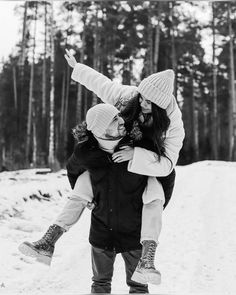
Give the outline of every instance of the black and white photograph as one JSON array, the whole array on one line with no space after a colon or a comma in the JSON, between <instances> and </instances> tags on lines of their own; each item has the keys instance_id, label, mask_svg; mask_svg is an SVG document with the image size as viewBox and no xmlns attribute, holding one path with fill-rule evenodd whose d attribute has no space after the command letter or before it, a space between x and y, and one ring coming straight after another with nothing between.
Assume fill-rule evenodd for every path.
<instances>
[{"instance_id":1,"label":"black and white photograph","mask_svg":"<svg viewBox=\"0 0 236 295\"><path fill-rule=\"evenodd\" d=\"M0 294L28 295L131 294L182 295L236 295L236 289L236 39L236 1L183 0L179 1L139 0L78 0L70 1L56 0L40 1L0 0L0 257Z\"/></svg>"}]
</instances>

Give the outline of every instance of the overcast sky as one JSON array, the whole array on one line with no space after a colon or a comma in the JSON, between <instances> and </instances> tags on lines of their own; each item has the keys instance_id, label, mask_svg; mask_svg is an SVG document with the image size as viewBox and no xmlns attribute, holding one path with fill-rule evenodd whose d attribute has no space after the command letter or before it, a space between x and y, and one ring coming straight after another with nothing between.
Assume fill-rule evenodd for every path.
<instances>
[{"instance_id":1,"label":"overcast sky","mask_svg":"<svg viewBox=\"0 0 236 295\"><path fill-rule=\"evenodd\" d=\"M14 16L14 8L16 4L20 4L24 2L25 1L0 1L0 59L1 61L3 57L7 58L9 54L10 54L15 47L16 42L18 41L20 37L19 32L19 17Z\"/></svg>"}]
</instances>

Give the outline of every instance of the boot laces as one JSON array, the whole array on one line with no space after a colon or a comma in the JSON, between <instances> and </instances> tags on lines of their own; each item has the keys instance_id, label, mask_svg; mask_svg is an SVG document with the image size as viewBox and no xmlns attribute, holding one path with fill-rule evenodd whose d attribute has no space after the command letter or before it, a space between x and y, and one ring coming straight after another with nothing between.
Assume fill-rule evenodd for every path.
<instances>
[{"instance_id":1,"label":"boot laces","mask_svg":"<svg viewBox=\"0 0 236 295\"><path fill-rule=\"evenodd\" d=\"M145 259L147 261L145 261L148 268L155 268L154 263L155 253L156 245L154 243L150 243L147 251Z\"/></svg>"},{"instance_id":2,"label":"boot laces","mask_svg":"<svg viewBox=\"0 0 236 295\"><path fill-rule=\"evenodd\" d=\"M56 228L57 226L55 225L53 225L49 227L47 231L44 235L41 240L38 241L40 247L41 245L43 249L44 247L45 249L49 246L47 245L54 246L52 245L51 245L50 241L52 234Z\"/></svg>"},{"instance_id":3,"label":"boot laces","mask_svg":"<svg viewBox=\"0 0 236 295\"><path fill-rule=\"evenodd\" d=\"M43 238L33 243L35 247L36 246L38 248L45 250L47 250L50 246L48 242Z\"/></svg>"}]
</instances>

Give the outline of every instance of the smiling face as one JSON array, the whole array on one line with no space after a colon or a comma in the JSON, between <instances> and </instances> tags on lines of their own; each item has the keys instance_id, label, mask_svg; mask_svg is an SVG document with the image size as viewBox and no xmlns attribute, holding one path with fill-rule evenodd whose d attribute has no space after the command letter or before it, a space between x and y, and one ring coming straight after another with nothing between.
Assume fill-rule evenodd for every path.
<instances>
[{"instance_id":1,"label":"smiling face","mask_svg":"<svg viewBox=\"0 0 236 295\"><path fill-rule=\"evenodd\" d=\"M117 114L113 119L111 123L109 125L105 132L104 137L105 138L109 140L114 140L119 139L125 136L126 134L126 130L124 125L124 121L122 117L121 118L119 114Z\"/></svg>"},{"instance_id":2,"label":"smiling face","mask_svg":"<svg viewBox=\"0 0 236 295\"><path fill-rule=\"evenodd\" d=\"M142 113L147 114L152 113L152 103L151 101L144 98L144 97L140 95L139 101L142 111Z\"/></svg>"}]
</instances>

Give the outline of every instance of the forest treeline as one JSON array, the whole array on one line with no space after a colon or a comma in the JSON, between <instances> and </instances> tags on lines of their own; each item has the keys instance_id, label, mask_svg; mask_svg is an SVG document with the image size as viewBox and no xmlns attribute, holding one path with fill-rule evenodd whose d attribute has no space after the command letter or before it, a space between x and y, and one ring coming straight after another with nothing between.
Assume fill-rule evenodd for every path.
<instances>
[{"instance_id":1,"label":"forest treeline","mask_svg":"<svg viewBox=\"0 0 236 295\"><path fill-rule=\"evenodd\" d=\"M178 164L187 164L204 159L236 161L236 109L234 60L235 56L236 2L209 2L205 7L202 3L178 1L100 1L62 2L56 10L52 2L27 1L16 7L16 17L21 20L20 36L16 43L16 52L3 62L0 78L0 170L33 167L51 167L55 169L63 167L73 148L73 138L71 134L71 128L84 119L88 108L101 101L95 95L82 86L71 80L71 70L64 59L65 47L74 51L77 60L92 67L112 79L118 80L122 83L136 85L147 75L170 68L176 72L175 93L178 104L182 111L186 135ZM209 42L211 50L210 60L205 58L205 49L202 44L203 32L210 34ZM207 13L211 16L208 25L200 21L202 13ZM190 13L198 8L201 13Z\"/></svg>"}]
</instances>

